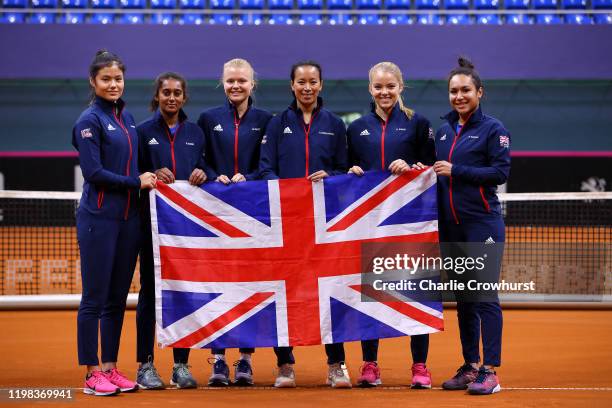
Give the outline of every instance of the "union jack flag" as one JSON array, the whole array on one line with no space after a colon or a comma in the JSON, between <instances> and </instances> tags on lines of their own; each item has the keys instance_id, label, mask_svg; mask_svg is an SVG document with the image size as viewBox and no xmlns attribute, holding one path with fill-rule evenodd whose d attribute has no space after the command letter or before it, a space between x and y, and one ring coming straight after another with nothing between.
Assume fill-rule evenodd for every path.
<instances>
[{"instance_id":1,"label":"union jack flag","mask_svg":"<svg viewBox=\"0 0 612 408\"><path fill-rule=\"evenodd\" d=\"M228 186L211 182L197 188L181 181L170 185L159 183L150 200L156 282L157 338L161 346L202 348L221 347L261 347L318 344L429 333L443 330L442 309L439 303L419 303L398 295L377 295L361 284L361 244L365 242L437 242L436 175L429 169L424 171L410 171L398 176L385 172L369 172L362 177L347 175L329 177L316 184L303 179L246 182ZM363 301L365 295L373 301Z\"/></svg>"}]
</instances>

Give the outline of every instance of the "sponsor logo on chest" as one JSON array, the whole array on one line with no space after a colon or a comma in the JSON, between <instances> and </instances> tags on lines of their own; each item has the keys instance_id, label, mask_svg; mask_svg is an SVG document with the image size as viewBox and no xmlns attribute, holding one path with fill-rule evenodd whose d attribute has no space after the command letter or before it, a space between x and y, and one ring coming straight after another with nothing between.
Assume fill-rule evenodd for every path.
<instances>
[{"instance_id":1,"label":"sponsor logo on chest","mask_svg":"<svg viewBox=\"0 0 612 408\"><path fill-rule=\"evenodd\" d=\"M287 127L283 130L283 134L291 134L293 133L290 128L291 127Z\"/></svg>"},{"instance_id":2,"label":"sponsor logo on chest","mask_svg":"<svg viewBox=\"0 0 612 408\"><path fill-rule=\"evenodd\" d=\"M369 136L370 134L371 133L367 130L369 129L365 129L359 134L362 136Z\"/></svg>"},{"instance_id":3,"label":"sponsor logo on chest","mask_svg":"<svg viewBox=\"0 0 612 408\"><path fill-rule=\"evenodd\" d=\"M113 127L111 123L108 123L107 128L110 131L116 130L116 128L114 126Z\"/></svg>"},{"instance_id":4,"label":"sponsor logo on chest","mask_svg":"<svg viewBox=\"0 0 612 408\"><path fill-rule=\"evenodd\" d=\"M217 124L213 129L213 131L215 131L222 132L223 130L223 126L222 128L221 124Z\"/></svg>"},{"instance_id":5,"label":"sponsor logo on chest","mask_svg":"<svg viewBox=\"0 0 612 408\"><path fill-rule=\"evenodd\" d=\"M159 142L154 138L153 138L149 140L148 145L159 145Z\"/></svg>"}]
</instances>

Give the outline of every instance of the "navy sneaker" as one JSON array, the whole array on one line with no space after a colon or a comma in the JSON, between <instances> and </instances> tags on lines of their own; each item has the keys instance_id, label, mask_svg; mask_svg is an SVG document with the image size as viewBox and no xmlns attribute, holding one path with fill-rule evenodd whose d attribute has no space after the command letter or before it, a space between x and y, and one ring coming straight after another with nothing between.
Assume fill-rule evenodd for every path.
<instances>
[{"instance_id":1,"label":"navy sneaker","mask_svg":"<svg viewBox=\"0 0 612 408\"><path fill-rule=\"evenodd\" d=\"M197 383L191 373L187 364L183 363L174 364L171 380L171 385L175 385L178 389L186 389L197 388Z\"/></svg>"},{"instance_id":2,"label":"navy sneaker","mask_svg":"<svg viewBox=\"0 0 612 408\"><path fill-rule=\"evenodd\" d=\"M162 380L152 362L153 361L148 362L140 365L137 372L136 381L140 389L151 390L157 390L164 389L165 385Z\"/></svg>"},{"instance_id":3,"label":"navy sneaker","mask_svg":"<svg viewBox=\"0 0 612 408\"><path fill-rule=\"evenodd\" d=\"M250 362L244 359L240 359L233 364L235 368L235 375L234 379L233 384L237 386L251 386L254 384L253 377L253 373L252 368Z\"/></svg>"},{"instance_id":4,"label":"navy sneaker","mask_svg":"<svg viewBox=\"0 0 612 408\"><path fill-rule=\"evenodd\" d=\"M219 359L214 362L212 370L212 374L209 379L208 385L214 387L224 387L229 385L229 368L225 361Z\"/></svg>"}]
</instances>

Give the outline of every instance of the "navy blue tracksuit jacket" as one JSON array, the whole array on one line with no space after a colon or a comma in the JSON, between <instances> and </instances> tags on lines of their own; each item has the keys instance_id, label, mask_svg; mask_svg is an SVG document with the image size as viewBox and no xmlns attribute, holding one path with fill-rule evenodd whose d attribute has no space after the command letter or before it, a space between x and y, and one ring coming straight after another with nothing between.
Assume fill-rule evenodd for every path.
<instances>
[{"instance_id":1,"label":"navy blue tracksuit jacket","mask_svg":"<svg viewBox=\"0 0 612 408\"><path fill-rule=\"evenodd\" d=\"M346 129L342 120L336 115L322 107L322 99L318 98L317 107L312 114L310 124L304 124L302 111L298 109L296 100L287 109L270 120L261 143L260 172L260 177L267 180L273 179L296 178L305 177L319 170L324 170L330 175L344 174L347 169L347 158Z\"/></svg>"},{"instance_id":2,"label":"navy blue tracksuit jacket","mask_svg":"<svg viewBox=\"0 0 612 408\"><path fill-rule=\"evenodd\" d=\"M347 133L349 158L349 165L359 165L364 171L373 170L387 170L390 164L397 159L402 159L410 165L419 162L430 166L435 160L435 149L432 129L429 121L424 117L416 113L409 119L396 103L386 122L375 113L375 107L373 103L371 112L354 121L349 125Z\"/></svg>"},{"instance_id":3,"label":"navy blue tracksuit jacket","mask_svg":"<svg viewBox=\"0 0 612 408\"><path fill-rule=\"evenodd\" d=\"M165 167L172 171L176 180L188 180L195 167L204 170L205 136L197 125L187 120L187 116L181 108L179 115L179 123L174 135L171 134L160 111L156 111L153 117L139 124L137 128L140 142L140 172L148 171L152 172Z\"/></svg>"},{"instance_id":4,"label":"navy blue tracksuit jacket","mask_svg":"<svg viewBox=\"0 0 612 408\"><path fill-rule=\"evenodd\" d=\"M228 99L224 105L204 111L199 117L198 124L206 136L206 172L209 179L213 181L220 175L225 175L230 178L237 173L241 173L248 180L258 179L258 172L260 148L260 144L269 120L272 116L269 112L253 107L251 98L249 98L249 108L240 119L234 106Z\"/></svg>"},{"instance_id":5,"label":"navy blue tracksuit jacket","mask_svg":"<svg viewBox=\"0 0 612 408\"><path fill-rule=\"evenodd\" d=\"M435 139L437 160L445 160L453 164L451 177L438 177L438 196L440 212L440 221L450 221L457 224L469 220L479 219L485 216L501 216L500 204L496 194L497 186L506 182L510 171L510 134L500 121L484 114L479 106L457 134L456 129L459 118L457 112L453 111L443 117L446 121L437 131Z\"/></svg>"},{"instance_id":6,"label":"navy blue tracksuit jacket","mask_svg":"<svg viewBox=\"0 0 612 408\"><path fill-rule=\"evenodd\" d=\"M124 103L120 98L115 104L100 98L96 98L91 106L82 113L75 124L72 134L72 143L79 153L79 160L84 179L83 192L79 206L80 210L85 211L93 215L116 219L126 219L136 214L136 205L140 183L138 169L138 142L134 120L131 114L124 112Z\"/></svg>"}]
</instances>

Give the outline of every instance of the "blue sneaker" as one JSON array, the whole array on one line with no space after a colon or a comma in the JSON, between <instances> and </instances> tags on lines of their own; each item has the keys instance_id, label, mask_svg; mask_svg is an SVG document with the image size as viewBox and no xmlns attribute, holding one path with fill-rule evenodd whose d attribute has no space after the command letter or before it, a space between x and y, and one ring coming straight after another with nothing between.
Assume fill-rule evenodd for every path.
<instances>
[{"instance_id":1,"label":"blue sneaker","mask_svg":"<svg viewBox=\"0 0 612 408\"><path fill-rule=\"evenodd\" d=\"M250 362L244 359L240 359L233 364L235 368L235 375L234 379L233 384L237 386L252 386L254 383L252 375L253 374L252 369Z\"/></svg>"},{"instance_id":2,"label":"blue sneaker","mask_svg":"<svg viewBox=\"0 0 612 408\"><path fill-rule=\"evenodd\" d=\"M468 393L475 395L487 395L495 393L501 391L501 387L495 371L481 367L478 372L478 376L473 382L468 385Z\"/></svg>"},{"instance_id":3,"label":"blue sneaker","mask_svg":"<svg viewBox=\"0 0 612 408\"><path fill-rule=\"evenodd\" d=\"M224 387L229 385L229 368L225 361L220 359L215 361L213 365L212 374L209 379L208 385L212 387ZM208 363L211 363L210 358Z\"/></svg>"},{"instance_id":4,"label":"blue sneaker","mask_svg":"<svg viewBox=\"0 0 612 408\"><path fill-rule=\"evenodd\" d=\"M150 359L147 363L141 364L137 371L136 381L140 389L151 390L157 390L164 389L165 386L162 380L153 364Z\"/></svg>"},{"instance_id":5,"label":"blue sneaker","mask_svg":"<svg viewBox=\"0 0 612 408\"><path fill-rule=\"evenodd\" d=\"M187 364L183 363L175 363L173 369L171 379L170 381L171 385L175 385L179 389L188 389L197 388L197 382L193 377L191 373Z\"/></svg>"}]
</instances>

